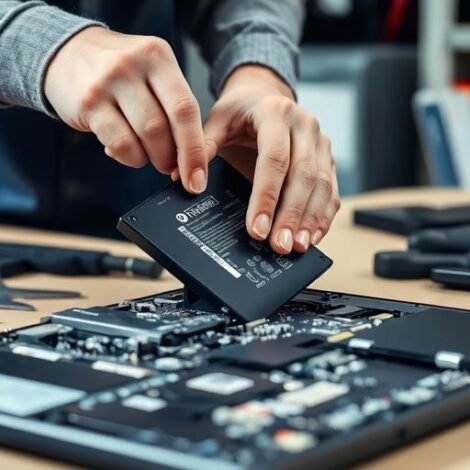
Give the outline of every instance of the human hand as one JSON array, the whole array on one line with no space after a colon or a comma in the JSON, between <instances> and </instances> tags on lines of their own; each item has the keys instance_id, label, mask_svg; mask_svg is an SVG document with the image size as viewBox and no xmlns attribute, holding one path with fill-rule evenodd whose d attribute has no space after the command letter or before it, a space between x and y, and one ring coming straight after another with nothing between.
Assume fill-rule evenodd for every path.
<instances>
[{"instance_id":1,"label":"human hand","mask_svg":"<svg viewBox=\"0 0 470 470\"><path fill-rule=\"evenodd\" d=\"M126 165L139 168L150 162L162 173L170 174L177 168L185 188L192 193L199 193L205 190L207 178L207 154L198 104L185 79L169 44L160 38L120 34L100 27L89 27L71 38L58 52L49 65L45 76L44 91L48 100L62 120L77 130L94 133L103 145L107 155Z\"/></svg>"},{"instance_id":2,"label":"human hand","mask_svg":"<svg viewBox=\"0 0 470 470\"><path fill-rule=\"evenodd\" d=\"M321 133L317 120L295 103L290 88L269 69L254 64L237 68L228 79L219 99L214 106L204 125L205 140L209 148L209 158L219 153L245 173L252 173L253 187L246 218L247 229L251 237L261 241L269 238L272 248L282 255L292 251L305 252L311 244L317 245L328 231L333 219L340 207L336 170L329 139ZM257 149L256 162L248 159L246 149ZM239 152L241 146L245 151Z\"/></svg>"}]
</instances>

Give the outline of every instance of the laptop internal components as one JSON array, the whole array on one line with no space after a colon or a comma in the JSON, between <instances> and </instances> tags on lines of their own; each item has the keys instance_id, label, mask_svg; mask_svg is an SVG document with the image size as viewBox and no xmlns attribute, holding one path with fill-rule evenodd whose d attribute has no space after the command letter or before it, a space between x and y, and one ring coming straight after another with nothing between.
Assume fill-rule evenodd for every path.
<instances>
[{"instance_id":1,"label":"laptop internal components","mask_svg":"<svg viewBox=\"0 0 470 470\"><path fill-rule=\"evenodd\" d=\"M228 469L328 468L345 466L400 445L407 440L467 417L470 404L470 376L467 369L468 347L465 341L469 312L337 293L305 290L268 317L244 323L227 315L185 306L183 289L139 299L128 300L112 306L69 310L49 315L42 323L0 334L0 443L89 466L123 468Z\"/></svg>"}]
</instances>

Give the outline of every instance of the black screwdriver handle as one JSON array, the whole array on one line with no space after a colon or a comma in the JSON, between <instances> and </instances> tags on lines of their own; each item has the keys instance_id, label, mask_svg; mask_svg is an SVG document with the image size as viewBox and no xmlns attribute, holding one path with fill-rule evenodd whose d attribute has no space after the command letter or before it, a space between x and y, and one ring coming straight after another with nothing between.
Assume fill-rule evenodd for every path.
<instances>
[{"instance_id":1,"label":"black screwdriver handle","mask_svg":"<svg viewBox=\"0 0 470 470\"><path fill-rule=\"evenodd\" d=\"M80 275L105 274L106 272L101 261L107 252L78 250L45 246L8 243L0 243L0 257L6 257L21 260L28 265L29 271L36 271L54 274L71 275Z\"/></svg>"},{"instance_id":2,"label":"black screwdriver handle","mask_svg":"<svg viewBox=\"0 0 470 470\"><path fill-rule=\"evenodd\" d=\"M162 271L162 267L156 262L142 259L121 257L112 256L106 255L102 261L103 265L107 272L124 272L128 274L132 274L137 276L154 279L158 278Z\"/></svg>"},{"instance_id":3,"label":"black screwdriver handle","mask_svg":"<svg viewBox=\"0 0 470 470\"><path fill-rule=\"evenodd\" d=\"M437 253L421 253L416 251L398 252L380 252L375 255L374 264L374 271L376 275L384 278L397 279L411 279L428 278L433 268L444 267L470 267L470 255L447 254Z\"/></svg>"},{"instance_id":4,"label":"black screwdriver handle","mask_svg":"<svg viewBox=\"0 0 470 470\"><path fill-rule=\"evenodd\" d=\"M114 271L127 273L150 278L157 278L163 269L156 263L152 261L132 258L115 257L104 251L92 251L44 246L9 243L0 243L0 259L9 260L9 263L5 261L3 273L0 266L0 277L8 277L15 274L11 260L22 261L18 266L23 272L40 272L63 275L103 275Z\"/></svg>"},{"instance_id":5,"label":"black screwdriver handle","mask_svg":"<svg viewBox=\"0 0 470 470\"><path fill-rule=\"evenodd\" d=\"M435 253L466 253L470 252L470 225L464 225L456 227L437 229L429 229L420 231L410 235L408 239L408 245L410 250L418 250L422 252Z\"/></svg>"},{"instance_id":6,"label":"black screwdriver handle","mask_svg":"<svg viewBox=\"0 0 470 470\"><path fill-rule=\"evenodd\" d=\"M25 261L20 259L0 256L0 279L2 279L25 273L31 270L30 265Z\"/></svg>"}]
</instances>

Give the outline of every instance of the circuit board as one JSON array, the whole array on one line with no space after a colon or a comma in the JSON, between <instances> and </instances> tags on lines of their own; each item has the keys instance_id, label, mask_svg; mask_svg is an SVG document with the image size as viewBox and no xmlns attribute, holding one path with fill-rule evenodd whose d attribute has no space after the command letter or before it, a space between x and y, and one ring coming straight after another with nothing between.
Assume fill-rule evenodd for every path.
<instances>
[{"instance_id":1,"label":"circuit board","mask_svg":"<svg viewBox=\"0 0 470 470\"><path fill-rule=\"evenodd\" d=\"M125 301L112 306L65 310L49 316L41 323L0 335L0 443L95 467L184 468L228 469L251 468L328 468L351 464L467 416L470 394L466 344L457 336L470 316L462 311L306 289L268 318L244 324L224 314L186 308L182 289L142 299ZM440 332L445 345L427 353L424 338L436 315L445 315L450 330ZM417 352L399 344L407 335L412 337ZM389 351L382 343L382 335L394 345ZM392 326L391 334L374 335ZM410 317L418 321L407 327ZM397 326L402 326L395 342Z\"/></svg>"}]
</instances>

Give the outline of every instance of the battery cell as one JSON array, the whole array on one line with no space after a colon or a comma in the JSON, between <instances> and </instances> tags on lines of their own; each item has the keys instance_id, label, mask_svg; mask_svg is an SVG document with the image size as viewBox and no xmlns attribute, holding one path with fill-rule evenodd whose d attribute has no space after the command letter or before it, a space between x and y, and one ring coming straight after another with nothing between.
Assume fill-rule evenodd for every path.
<instances>
[{"instance_id":1,"label":"battery cell","mask_svg":"<svg viewBox=\"0 0 470 470\"><path fill-rule=\"evenodd\" d=\"M186 192L180 182L172 183L120 218L118 229L173 274L191 290L212 307L212 311L235 315L242 321L250 321L269 316L331 266L331 260L313 246L304 254L293 253L287 256L282 256L275 253L268 244L251 239L246 230L245 219L252 184L221 158L216 158L209 166L208 188L204 193L196 196Z\"/></svg>"}]
</instances>

